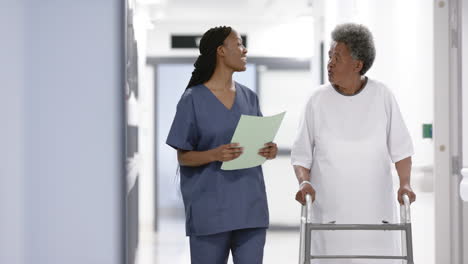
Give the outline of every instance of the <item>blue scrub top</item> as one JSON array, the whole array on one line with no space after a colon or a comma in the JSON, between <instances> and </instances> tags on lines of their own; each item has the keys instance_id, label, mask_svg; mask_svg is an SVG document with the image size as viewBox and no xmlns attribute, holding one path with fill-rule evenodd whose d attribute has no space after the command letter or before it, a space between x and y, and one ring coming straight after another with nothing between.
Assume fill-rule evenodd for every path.
<instances>
[{"instance_id":1,"label":"blue scrub top","mask_svg":"<svg viewBox=\"0 0 468 264\"><path fill-rule=\"evenodd\" d=\"M186 236L197 235L209 235L238 229L268 227L269 220L268 209L264 180L261 166L246 169L226 171L220 169L222 162L212 162L205 165L196 167L180 166L181 188L185 208L186 222ZM245 86L235 83L236 91L234 103L231 109L227 109L211 91L202 84L186 89L177 106L177 110L166 143L175 149L199 151L205 151L230 143L241 114L258 116L262 116L256 94Z\"/></svg>"}]
</instances>

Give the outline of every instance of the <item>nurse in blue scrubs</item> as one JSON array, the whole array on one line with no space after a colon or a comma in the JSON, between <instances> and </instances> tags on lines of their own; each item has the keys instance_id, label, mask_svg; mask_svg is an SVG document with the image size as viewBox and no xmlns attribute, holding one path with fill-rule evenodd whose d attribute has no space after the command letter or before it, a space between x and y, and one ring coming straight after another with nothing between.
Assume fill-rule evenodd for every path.
<instances>
[{"instance_id":1,"label":"nurse in blue scrubs","mask_svg":"<svg viewBox=\"0 0 468 264\"><path fill-rule=\"evenodd\" d=\"M242 114L258 116L262 115L256 94L246 87L232 80L233 73L246 70L246 49L239 34L230 27L214 27L205 33L200 42L200 55L195 63L191 79L177 106L176 114L166 143L177 150L180 167L181 187L185 207L186 221L186 233L190 238L191 264L226 264L231 251L235 264L258 264L262 263L266 232L269 222L268 207L263 174L261 166L241 170L225 171L220 169L222 162L233 160L242 155L242 146L230 142L237 124ZM275 159L277 152L276 143L267 143L258 154L268 159Z\"/></svg>"}]
</instances>

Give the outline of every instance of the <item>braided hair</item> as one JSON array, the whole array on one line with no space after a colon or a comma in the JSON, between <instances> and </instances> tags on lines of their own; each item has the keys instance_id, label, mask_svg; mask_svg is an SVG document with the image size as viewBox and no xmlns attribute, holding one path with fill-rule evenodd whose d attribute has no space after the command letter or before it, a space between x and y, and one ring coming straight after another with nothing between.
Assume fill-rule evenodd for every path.
<instances>
[{"instance_id":1,"label":"braided hair","mask_svg":"<svg viewBox=\"0 0 468 264\"><path fill-rule=\"evenodd\" d=\"M209 80L213 74L216 66L217 52L217 48L222 45L224 41L232 31L232 27L222 26L212 28L205 32L200 41L199 50L200 54L195 63L194 64L195 68L193 72L190 80L186 88L201 84Z\"/></svg>"}]
</instances>

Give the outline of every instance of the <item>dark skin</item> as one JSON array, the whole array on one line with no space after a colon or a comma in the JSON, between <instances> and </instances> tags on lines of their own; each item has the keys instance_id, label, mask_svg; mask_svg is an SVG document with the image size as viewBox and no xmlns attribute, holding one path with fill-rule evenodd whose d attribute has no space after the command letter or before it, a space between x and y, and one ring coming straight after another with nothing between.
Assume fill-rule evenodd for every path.
<instances>
[{"instance_id":1,"label":"dark skin","mask_svg":"<svg viewBox=\"0 0 468 264\"><path fill-rule=\"evenodd\" d=\"M365 82L365 77L360 75L360 72L363 66L362 61L353 58L348 48L344 43L338 42L332 42L329 53L328 74L330 83L343 94L352 95L356 94L361 89ZM395 166L399 177L400 185L399 189L397 193L397 198L400 204L403 204L403 195L407 194L412 204L416 199L416 195L411 188L410 181L412 161L411 157L407 157L395 163ZM300 190L296 194L295 199L302 204L305 205L305 198L306 194L310 194L313 202L315 200L316 192L314 188L309 184L304 184ZM299 183L306 181L310 181L312 175L310 175L310 169L302 167L303 166L294 165L294 170Z\"/></svg>"},{"instance_id":2,"label":"dark skin","mask_svg":"<svg viewBox=\"0 0 468 264\"><path fill-rule=\"evenodd\" d=\"M232 76L234 72L245 71L247 61L246 57L247 51L243 44L239 33L233 30L225 40L223 44L217 48L217 61L215 70L211 78L204 84L218 99L229 111L234 103L236 91ZM216 148L205 151L192 151L178 150L178 156L179 164L183 166L201 166L216 161L223 162L233 160L242 155L243 149L238 143L227 144L221 145ZM276 157L278 149L275 143L272 142L264 144L266 145L258 151L258 154L270 160Z\"/></svg>"}]
</instances>

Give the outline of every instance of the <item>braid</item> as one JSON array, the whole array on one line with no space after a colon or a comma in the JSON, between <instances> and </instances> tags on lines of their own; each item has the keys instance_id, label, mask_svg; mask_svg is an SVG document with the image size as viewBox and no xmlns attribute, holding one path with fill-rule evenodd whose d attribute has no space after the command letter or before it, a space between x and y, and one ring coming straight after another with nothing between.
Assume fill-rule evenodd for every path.
<instances>
[{"instance_id":1,"label":"braid","mask_svg":"<svg viewBox=\"0 0 468 264\"><path fill-rule=\"evenodd\" d=\"M224 26L220 27L216 27L212 28L205 32L200 41L199 50L200 50L200 54L194 64L195 68L193 72L190 80L186 88L201 84L209 80L213 74L216 66L217 50L218 47L223 44L224 41L231 32L233 28L229 27Z\"/></svg>"}]
</instances>

